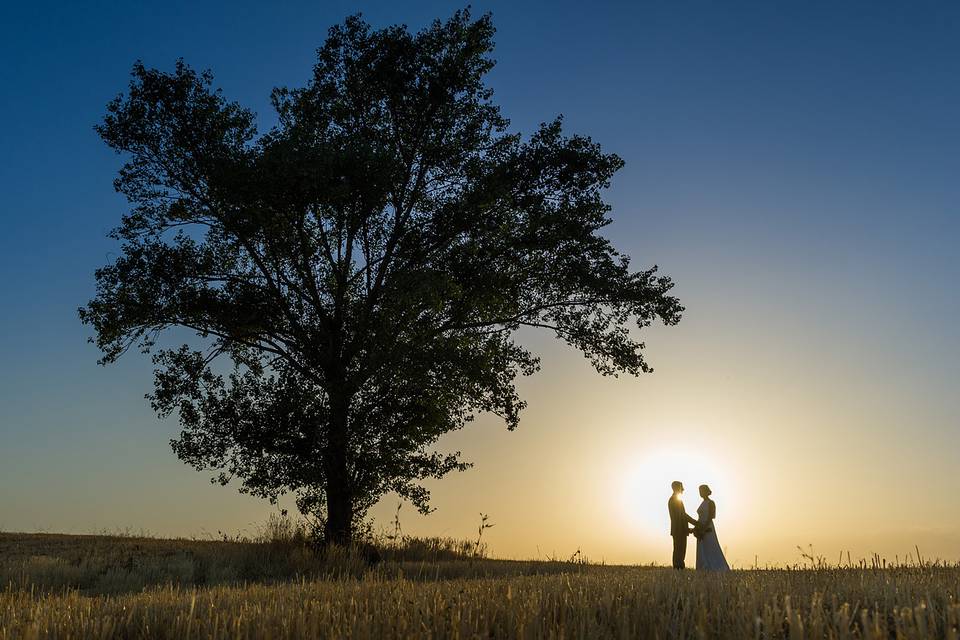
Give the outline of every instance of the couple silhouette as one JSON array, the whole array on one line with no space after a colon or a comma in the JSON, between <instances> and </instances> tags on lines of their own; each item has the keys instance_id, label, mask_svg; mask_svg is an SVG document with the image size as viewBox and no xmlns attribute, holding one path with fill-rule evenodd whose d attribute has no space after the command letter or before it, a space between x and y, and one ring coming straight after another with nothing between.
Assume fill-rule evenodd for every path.
<instances>
[{"instance_id":1,"label":"couple silhouette","mask_svg":"<svg viewBox=\"0 0 960 640\"><path fill-rule=\"evenodd\" d=\"M671 535L673 539L673 568L680 570L684 569L688 537L692 532L697 540L696 570L727 571L729 567L726 561L718 540L713 522L716 516L716 504L710 497L712 492L707 484L700 485L699 492L703 500L697 511L698 518L694 518L687 514L681 497L684 490L683 484L676 480L671 485L673 493L668 502L668 507L671 524Z\"/></svg>"}]
</instances>

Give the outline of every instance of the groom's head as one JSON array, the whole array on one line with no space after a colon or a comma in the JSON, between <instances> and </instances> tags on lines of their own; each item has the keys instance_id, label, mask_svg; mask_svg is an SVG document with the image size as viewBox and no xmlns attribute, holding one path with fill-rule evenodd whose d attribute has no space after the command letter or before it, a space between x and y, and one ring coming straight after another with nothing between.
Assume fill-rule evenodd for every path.
<instances>
[{"instance_id":1,"label":"groom's head","mask_svg":"<svg viewBox=\"0 0 960 640\"><path fill-rule=\"evenodd\" d=\"M678 494L682 493L684 489L682 482L678 481L674 481L671 485L674 494Z\"/></svg>"}]
</instances>

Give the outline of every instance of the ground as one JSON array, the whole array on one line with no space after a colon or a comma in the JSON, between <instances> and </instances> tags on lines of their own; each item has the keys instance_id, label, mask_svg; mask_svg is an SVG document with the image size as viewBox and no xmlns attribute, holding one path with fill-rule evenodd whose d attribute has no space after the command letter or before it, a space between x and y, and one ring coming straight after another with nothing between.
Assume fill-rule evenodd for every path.
<instances>
[{"instance_id":1,"label":"ground","mask_svg":"<svg viewBox=\"0 0 960 640\"><path fill-rule=\"evenodd\" d=\"M518 562L475 557L476 545L441 540L411 541L352 552L315 550L301 539L196 541L127 536L68 536L41 534L0 534L0 639L9 638L605 638L960 638L960 566L833 567L748 570L713 576L655 567L605 566L579 562L540 561Z\"/></svg>"}]
</instances>

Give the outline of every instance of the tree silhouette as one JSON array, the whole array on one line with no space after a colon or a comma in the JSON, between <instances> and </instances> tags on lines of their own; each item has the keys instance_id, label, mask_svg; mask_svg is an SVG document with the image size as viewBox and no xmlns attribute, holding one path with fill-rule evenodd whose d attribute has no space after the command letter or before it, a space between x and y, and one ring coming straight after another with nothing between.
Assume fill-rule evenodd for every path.
<instances>
[{"instance_id":1,"label":"tree silhouette","mask_svg":"<svg viewBox=\"0 0 960 640\"><path fill-rule=\"evenodd\" d=\"M539 360L512 339L520 326L546 329L584 353L602 375L649 371L629 324L677 323L682 309L656 268L636 272L598 231L610 221L601 193L623 162L583 136L564 137L558 118L526 138L511 132L483 79L492 66L492 19L462 11L415 34L402 25L374 31L357 15L330 30L306 88L273 90L278 125L258 137L254 114L213 90L210 72L198 74L180 60L171 74L134 64L128 92L112 101L97 131L108 145L127 158L114 185L132 204L111 236L123 243L119 258L96 272L97 293L79 315L94 328L103 363L113 362L132 346L153 354L157 374L151 404L160 416L178 414L183 434L171 443L178 457L199 469L215 469L222 484L237 477L245 492L272 499L292 491L302 512L322 517L328 541L349 542L356 522L385 492L394 491L427 513L429 493L419 482L467 467L458 453L435 453L439 436L462 427L479 412L494 412L513 430L524 405L513 386L516 376L535 373ZM175 326L192 330L198 339L177 349L155 348L157 336Z\"/></svg>"}]
</instances>

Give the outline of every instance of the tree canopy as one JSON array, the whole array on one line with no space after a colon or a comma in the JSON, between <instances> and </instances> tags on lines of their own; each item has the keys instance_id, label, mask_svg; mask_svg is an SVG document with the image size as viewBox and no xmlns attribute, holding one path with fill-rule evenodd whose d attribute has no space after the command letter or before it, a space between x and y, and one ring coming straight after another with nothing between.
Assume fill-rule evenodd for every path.
<instances>
[{"instance_id":1,"label":"tree canopy","mask_svg":"<svg viewBox=\"0 0 960 640\"><path fill-rule=\"evenodd\" d=\"M330 29L306 87L272 91L278 124L258 135L254 113L222 96L209 72L197 73L180 60L171 73L134 65L128 91L111 102L97 131L106 143L126 158L114 185L132 205L112 234L123 246L116 260L96 271L97 294L80 312L108 364L133 347L152 353L157 370L151 403L160 416L177 415L183 432L172 444L178 457L199 469L215 470L221 483L236 478L244 491L272 499L293 492L300 510L322 518L329 541L348 542L357 519L384 494L393 490L427 512L429 495L421 481L466 468L459 452L437 453L439 436L462 427L480 412L493 412L513 430L524 405L513 382L539 369L538 359L514 339L519 327L542 328L582 352L602 375L649 372L636 331L658 320L669 325L678 322L682 308L656 267L635 271L602 234L610 209L601 195L623 162L583 135L565 136L559 117L526 137L511 131L484 79L491 67L494 29L490 16L460 11L413 34L403 25L374 30L357 15ZM175 326L193 331L198 338L179 348L157 348L157 337Z\"/></svg>"}]
</instances>

